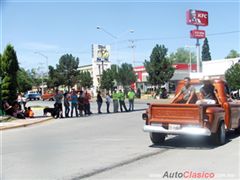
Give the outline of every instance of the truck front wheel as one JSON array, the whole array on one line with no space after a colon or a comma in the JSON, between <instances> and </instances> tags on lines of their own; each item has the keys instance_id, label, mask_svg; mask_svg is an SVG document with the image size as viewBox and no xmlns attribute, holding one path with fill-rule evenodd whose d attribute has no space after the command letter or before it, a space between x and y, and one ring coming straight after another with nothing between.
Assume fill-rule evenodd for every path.
<instances>
[{"instance_id":1,"label":"truck front wheel","mask_svg":"<svg viewBox=\"0 0 240 180\"><path fill-rule=\"evenodd\" d=\"M166 135L165 134L157 133L150 133L150 138L153 144L159 145L163 143L165 140Z\"/></svg>"},{"instance_id":2,"label":"truck front wheel","mask_svg":"<svg viewBox=\"0 0 240 180\"><path fill-rule=\"evenodd\" d=\"M219 125L217 132L212 135L213 140L215 145L221 145L225 144L226 140L226 134L224 121L222 121Z\"/></svg>"}]
</instances>

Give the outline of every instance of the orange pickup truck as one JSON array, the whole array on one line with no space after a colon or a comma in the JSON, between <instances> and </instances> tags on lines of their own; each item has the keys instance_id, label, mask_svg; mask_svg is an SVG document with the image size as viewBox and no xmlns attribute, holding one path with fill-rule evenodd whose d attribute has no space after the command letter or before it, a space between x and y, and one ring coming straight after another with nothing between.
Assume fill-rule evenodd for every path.
<instances>
[{"instance_id":1,"label":"orange pickup truck","mask_svg":"<svg viewBox=\"0 0 240 180\"><path fill-rule=\"evenodd\" d=\"M217 104L178 104L174 103L168 104L161 104L155 103L149 104L149 106L145 113L143 113L142 117L145 123L143 130L150 133L150 138L153 144L159 144L163 143L167 135L195 135L208 136L213 140L212 142L216 145L221 145L225 144L226 138L226 131L234 129L239 133L240 131L240 103L232 100L228 100L228 95L226 92L226 83L221 80L213 80L212 82L216 92L217 100ZM191 81L191 85L195 86L196 92L196 97L198 97L199 93L202 83L200 80L195 79ZM178 85L176 91L176 95L184 85L184 81L180 81Z\"/></svg>"}]
</instances>

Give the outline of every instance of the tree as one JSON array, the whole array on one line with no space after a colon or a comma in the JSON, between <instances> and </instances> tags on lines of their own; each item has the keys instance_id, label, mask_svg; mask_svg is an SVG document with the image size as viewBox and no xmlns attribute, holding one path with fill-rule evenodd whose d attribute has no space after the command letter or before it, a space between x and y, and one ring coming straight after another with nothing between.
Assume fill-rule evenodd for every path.
<instances>
[{"instance_id":1,"label":"tree","mask_svg":"<svg viewBox=\"0 0 240 180\"><path fill-rule=\"evenodd\" d=\"M68 87L68 90L75 85L78 81L78 77L80 73L80 72L78 69L79 62L79 58L75 57L74 57L70 54L66 54L62 56L61 56L59 60L59 62L56 66L56 70L53 66L48 66L49 70L48 75L49 77L47 81L47 86L51 88L53 88L63 85Z\"/></svg>"},{"instance_id":2,"label":"tree","mask_svg":"<svg viewBox=\"0 0 240 180\"><path fill-rule=\"evenodd\" d=\"M0 53L0 78L3 78L2 63L2 55Z\"/></svg>"},{"instance_id":3,"label":"tree","mask_svg":"<svg viewBox=\"0 0 240 180\"><path fill-rule=\"evenodd\" d=\"M112 64L110 69L111 69L112 74L113 78L119 86L120 83L118 74L119 66L115 64Z\"/></svg>"},{"instance_id":4,"label":"tree","mask_svg":"<svg viewBox=\"0 0 240 180\"><path fill-rule=\"evenodd\" d=\"M226 55L225 59L235 58L240 57L240 54L235 50L231 50L227 56Z\"/></svg>"},{"instance_id":5,"label":"tree","mask_svg":"<svg viewBox=\"0 0 240 180\"><path fill-rule=\"evenodd\" d=\"M134 71L132 66L131 64L123 63L118 69L118 74L117 72L119 83L123 86L127 86L131 85L131 84L136 82L137 78Z\"/></svg>"},{"instance_id":6,"label":"tree","mask_svg":"<svg viewBox=\"0 0 240 180\"><path fill-rule=\"evenodd\" d=\"M237 90L240 89L240 64L238 63L237 63L233 65L225 72L225 78L228 83L231 89L232 88L233 90Z\"/></svg>"},{"instance_id":7,"label":"tree","mask_svg":"<svg viewBox=\"0 0 240 180\"><path fill-rule=\"evenodd\" d=\"M149 83L153 85L159 85L159 86L163 85L171 79L174 73L174 69L172 66L172 62L166 57L167 55L167 47L166 49L164 45L156 45L153 49L150 57L150 61L145 60L144 64L145 68L149 75L148 78L147 77Z\"/></svg>"},{"instance_id":8,"label":"tree","mask_svg":"<svg viewBox=\"0 0 240 180\"><path fill-rule=\"evenodd\" d=\"M90 88L93 84L93 80L91 76L90 72L86 71L82 72L80 72L79 78L79 82L82 87L86 88Z\"/></svg>"},{"instance_id":9,"label":"tree","mask_svg":"<svg viewBox=\"0 0 240 180\"><path fill-rule=\"evenodd\" d=\"M76 84L78 80L77 78L80 72L78 69L79 62L79 58L75 57L74 57L70 54L66 54L60 57L59 63L56 67L57 74L64 78L62 84L68 87L68 89Z\"/></svg>"},{"instance_id":10,"label":"tree","mask_svg":"<svg viewBox=\"0 0 240 180\"><path fill-rule=\"evenodd\" d=\"M33 81L31 77L28 73L28 72L23 69L23 68L19 68L21 69L17 72L17 76L18 88L19 92L25 92L32 89L33 83Z\"/></svg>"},{"instance_id":11,"label":"tree","mask_svg":"<svg viewBox=\"0 0 240 180\"><path fill-rule=\"evenodd\" d=\"M53 66L49 66L48 68L49 68L48 74L47 85L49 88L53 88L58 87L61 85L62 85L62 83L64 80L64 78L62 74L60 73L55 69L54 68Z\"/></svg>"},{"instance_id":12,"label":"tree","mask_svg":"<svg viewBox=\"0 0 240 180\"><path fill-rule=\"evenodd\" d=\"M204 42L202 48L202 61L210 61L211 60L210 47L209 49L208 39L206 38L205 37Z\"/></svg>"},{"instance_id":13,"label":"tree","mask_svg":"<svg viewBox=\"0 0 240 180\"><path fill-rule=\"evenodd\" d=\"M108 91L113 89L114 85L114 73L112 69L106 69L108 70L104 70L101 78L100 84L101 84L100 88L102 89L106 89Z\"/></svg>"},{"instance_id":14,"label":"tree","mask_svg":"<svg viewBox=\"0 0 240 180\"><path fill-rule=\"evenodd\" d=\"M178 48L176 52L177 53L171 53L169 57L169 60L173 62L174 63L188 63L186 64L190 63L190 55L191 57L191 63L196 63L196 55L192 52L188 50L187 50L184 48Z\"/></svg>"},{"instance_id":15,"label":"tree","mask_svg":"<svg viewBox=\"0 0 240 180\"><path fill-rule=\"evenodd\" d=\"M4 74L4 77L2 83L2 98L9 101L11 104L17 97L17 89L18 85L17 80L17 73L19 69L19 66L17 56L13 46L9 44L8 44L5 49L2 56L1 60L2 70Z\"/></svg>"},{"instance_id":16,"label":"tree","mask_svg":"<svg viewBox=\"0 0 240 180\"><path fill-rule=\"evenodd\" d=\"M2 56L0 53L0 110L3 109L2 106L2 86L1 88L2 84L3 75L2 66ZM1 114L3 112L1 111L0 111Z\"/></svg>"}]
</instances>

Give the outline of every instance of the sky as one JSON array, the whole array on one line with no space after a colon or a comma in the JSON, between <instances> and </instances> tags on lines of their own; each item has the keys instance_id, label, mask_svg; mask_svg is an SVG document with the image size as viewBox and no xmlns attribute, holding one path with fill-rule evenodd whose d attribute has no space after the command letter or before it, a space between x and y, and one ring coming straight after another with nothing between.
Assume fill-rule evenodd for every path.
<instances>
[{"instance_id":1,"label":"sky","mask_svg":"<svg viewBox=\"0 0 240 180\"><path fill-rule=\"evenodd\" d=\"M240 0L220 1L209 0L193 1L121 1L106 1L50 0L37 1L29 0L1 0L1 54L8 43L12 44L16 50L19 63L21 67L28 69L40 67L45 68L49 65L55 66L58 62L61 56L67 53L79 58L81 65L91 64L92 52L91 45L96 44L111 45L110 58L111 61L118 64L123 62L132 63L135 56L136 65L141 65L144 60L149 60L150 55L152 50L156 44L164 45L168 50L168 55L179 48L189 46L191 51L195 52L196 39L190 39L190 30L195 29L195 26L186 24L186 11L189 9L208 11L209 17L209 25L200 27L201 30L205 30L209 43L211 55L213 60L222 59L233 49L240 52ZM129 40L133 40L134 49L130 48L132 44ZM199 40L202 47L203 40ZM97 30L97 26L102 27Z\"/></svg>"}]
</instances>

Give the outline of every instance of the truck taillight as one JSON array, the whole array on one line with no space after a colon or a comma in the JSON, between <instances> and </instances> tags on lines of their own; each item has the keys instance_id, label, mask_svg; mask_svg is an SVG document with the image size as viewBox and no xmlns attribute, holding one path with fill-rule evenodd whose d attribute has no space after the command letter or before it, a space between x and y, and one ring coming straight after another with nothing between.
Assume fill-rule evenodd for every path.
<instances>
[{"instance_id":1,"label":"truck taillight","mask_svg":"<svg viewBox=\"0 0 240 180\"><path fill-rule=\"evenodd\" d=\"M142 119L144 120L148 120L148 115L145 113L142 114Z\"/></svg>"}]
</instances>

